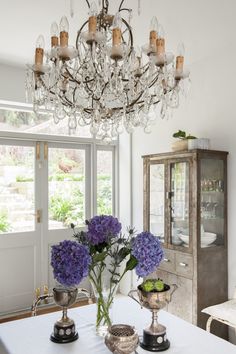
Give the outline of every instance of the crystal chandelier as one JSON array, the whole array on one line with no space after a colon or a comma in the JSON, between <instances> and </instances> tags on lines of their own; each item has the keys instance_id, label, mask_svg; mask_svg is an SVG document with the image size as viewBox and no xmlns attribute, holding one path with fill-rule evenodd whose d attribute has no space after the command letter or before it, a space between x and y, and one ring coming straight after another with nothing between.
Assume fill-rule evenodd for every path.
<instances>
[{"instance_id":1,"label":"crystal chandelier","mask_svg":"<svg viewBox=\"0 0 236 354\"><path fill-rule=\"evenodd\" d=\"M93 2L86 0L89 10L88 18L78 31L75 47L69 45L69 24L67 18L63 15L59 27L55 21L51 26L51 47L49 51L44 51L44 39L41 34L38 38L36 44L34 65L28 65L26 80L26 90L28 97L31 97L36 114L42 107L52 111L55 123L67 117L69 130L74 131L79 126L89 125L91 134L105 142L109 142L125 130L131 134L134 128L140 126L148 133L158 113L163 119L166 115L168 110L172 108L177 108L179 104L179 94L184 92L184 79L189 78L189 71L184 68L184 44L179 44L175 63L173 54L165 51L165 41L163 28L154 16L151 22L149 37L149 42L141 48L134 47L133 38L133 33L130 23L133 10L123 7L124 0L122 0L115 15L109 14L109 0L98 0L98 6Z\"/></svg>"}]
</instances>

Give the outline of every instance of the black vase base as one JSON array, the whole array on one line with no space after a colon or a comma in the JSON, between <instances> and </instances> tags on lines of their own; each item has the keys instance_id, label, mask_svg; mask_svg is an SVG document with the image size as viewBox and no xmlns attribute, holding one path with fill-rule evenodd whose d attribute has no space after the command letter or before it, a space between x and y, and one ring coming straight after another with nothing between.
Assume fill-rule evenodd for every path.
<instances>
[{"instance_id":1,"label":"black vase base","mask_svg":"<svg viewBox=\"0 0 236 354\"><path fill-rule=\"evenodd\" d=\"M147 351L154 352L159 352L167 350L170 346L170 344L169 340L166 340L164 343L160 344L159 344L156 346L146 345L141 342L139 343L140 347Z\"/></svg>"},{"instance_id":2,"label":"black vase base","mask_svg":"<svg viewBox=\"0 0 236 354\"><path fill-rule=\"evenodd\" d=\"M62 344L69 343L74 341L78 339L79 337L78 332L77 332L72 335L73 336L69 336L66 338L62 338L62 337L60 338L59 336L55 336L54 333L51 334L50 339L52 341L55 343Z\"/></svg>"}]
</instances>

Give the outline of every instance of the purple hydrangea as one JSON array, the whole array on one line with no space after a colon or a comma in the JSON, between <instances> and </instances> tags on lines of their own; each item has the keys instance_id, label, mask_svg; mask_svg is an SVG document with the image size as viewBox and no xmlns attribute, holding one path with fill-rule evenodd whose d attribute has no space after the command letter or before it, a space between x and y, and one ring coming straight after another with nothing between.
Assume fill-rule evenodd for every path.
<instances>
[{"instance_id":1,"label":"purple hydrangea","mask_svg":"<svg viewBox=\"0 0 236 354\"><path fill-rule=\"evenodd\" d=\"M87 222L88 228L87 237L89 242L93 245L97 245L108 241L112 238L117 237L121 230L122 226L118 219L110 215L103 215L99 216L95 216L88 221Z\"/></svg>"},{"instance_id":2,"label":"purple hydrangea","mask_svg":"<svg viewBox=\"0 0 236 354\"><path fill-rule=\"evenodd\" d=\"M65 240L56 245L51 246L51 265L53 268L53 273L56 280L61 284L65 286L74 286L79 284L83 278L87 276L89 271L89 266L91 263L91 258L87 247L75 241Z\"/></svg>"},{"instance_id":3,"label":"purple hydrangea","mask_svg":"<svg viewBox=\"0 0 236 354\"><path fill-rule=\"evenodd\" d=\"M138 264L135 269L136 273L139 277L144 277L148 275L154 271L156 267L158 267L160 263L163 258L163 251L159 239L155 236L149 232L143 232L139 234L134 240L132 244L132 248L131 253L137 260Z\"/></svg>"}]
</instances>

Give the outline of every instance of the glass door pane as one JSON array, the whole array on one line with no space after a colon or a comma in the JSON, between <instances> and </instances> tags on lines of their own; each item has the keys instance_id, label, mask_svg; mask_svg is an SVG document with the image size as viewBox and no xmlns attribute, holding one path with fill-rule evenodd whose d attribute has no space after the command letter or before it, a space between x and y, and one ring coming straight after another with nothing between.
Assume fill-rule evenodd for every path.
<instances>
[{"instance_id":1,"label":"glass door pane","mask_svg":"<svg viewBox=\"0 0 236 354\"><path fill-rule=\"evenodd\" d=\"M7 145L0 145L0 233L20 232L31 231L35 230L35 150L35 146Z\"/></svg>"},{"instance_id":2,"label":"glass door pane","mask_svg":"<svg viewBox=\"0 0 236 354\"><path fill-rule=\"evenodd\" d=\"M49 193L48 195L49 221L49 229L58 229L67 228L72 223L78 226L84 225L85 217L85 150L81 149L64 148L50 147L48 157L48 181L49 185L48 189Z\"/></svg>"},{"instance_id":3,"label":"glass door pane","mask_svg":"<svg viewBox=\"0 0 236 354\"><path fill-rule=\"evenodd\" d=\"M150 212L149 216L150 224L150 232L159 237L160 241L164 243L165 229L165 183L164 179L165 171L165 164L151 164L150 167Z\"/></svg>"},{"instance_id":4,"label":"glass door pane","mask_svg":"<svg viewBox=\"0 0 236 354\"><path fill-rule=\"evenodd\" d=\"M201 162L201 225L200 232L201 248L218 246L224 244L224 228L225 220L224 216L225 202L224 188L225 184L224 175L224 161L217 159L202 159Z\"/></svg>"},{"instance_id":5,"label":"glass door pane","mask_svg":"<svg viewBox=\"0 0 236 354\"><path fill-rule=\"evenodd\" d=\"M190 241L189 218L189 162L177 162L175 163L171 163L170 169L171 177L170 205L171 218L171 222L170 239L171 244L178 246L181 245L185 247L189 247Z\"/></svg>"}]
</instances>

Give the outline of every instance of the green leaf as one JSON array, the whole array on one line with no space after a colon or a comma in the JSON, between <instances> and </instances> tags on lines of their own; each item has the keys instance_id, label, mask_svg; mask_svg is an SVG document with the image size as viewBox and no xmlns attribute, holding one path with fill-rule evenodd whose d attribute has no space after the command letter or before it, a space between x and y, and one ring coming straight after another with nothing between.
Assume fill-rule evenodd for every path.
<instances>
[{"instance_id":1,"label":"green leaf","mask_svg":"<svg viewBox=\"0 0 236 354\"><path fill-rule=\"evenodd\" d=\"M104 258L105 260L107 254L105 253L107 252L102 252L104 253L95 254L93 257L93 261L96 262L100 262L104 261Z\"/></svg>"},{"instance_id":2,"label":"green leaf","mask_svg":"<svg viewBox=\"0 0 236 354\"><path fill-rule=\"evenodd\" d=\"M118 253L118 257L119 261L120 262L126 258L126 256L128 256L130 252L130 250L126 247L124 247L120 249Z\"/></svg>"},{"instance_id":3,"label":"green leaf","mask_svg":"<svg viewBox=\"0 0 236 354\"><path fill-rule=\"evenodd\" d=\"M129 260L127 261L126 265L126 269L125 269L126 271L131 270L132 270L137 266L138 262L138 260L132 255L131 255Z\"/></svg>"},{"instance_id":4,"label":"green leaf","mask_svg":"<svg viewBox=\"0 0 236 354\"><path fill-rule=\"evenodd\" d=\"M186 132L181 130L178 130L178 132L174 133L173 136L175 138L185 139L186 137Z\"/></svg>"},{"instance_id":5,"label":"green leaf","mask_svg":"<svg viewBox=\"0 0 236 354\"><path fill-rule=\"evenodd\" d=\"M191 135L189 135L185 138L188 139L196 139L196 137Z\"/></svg>"}]
</instances>

